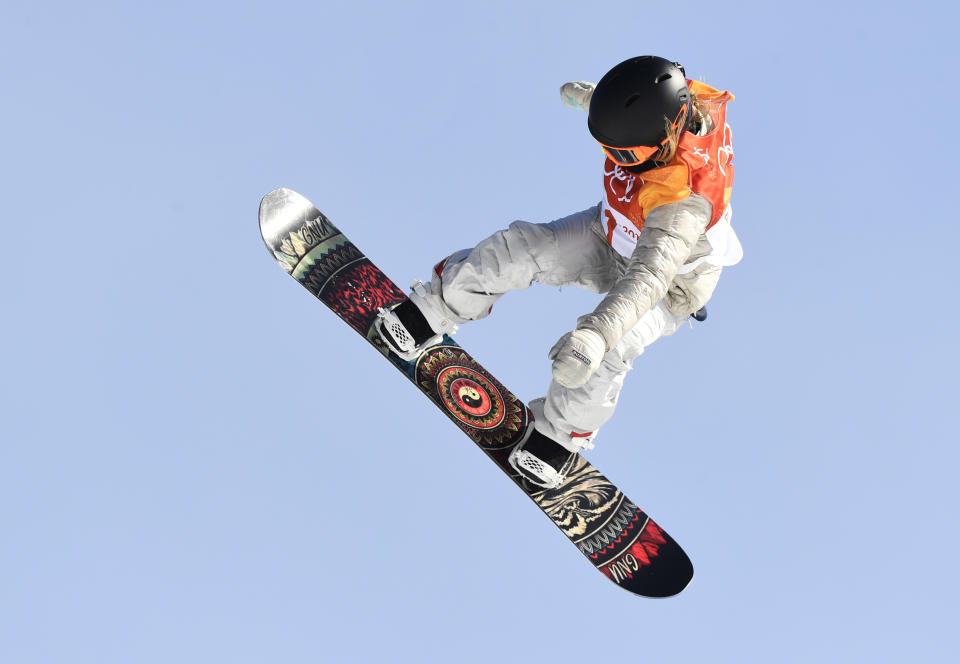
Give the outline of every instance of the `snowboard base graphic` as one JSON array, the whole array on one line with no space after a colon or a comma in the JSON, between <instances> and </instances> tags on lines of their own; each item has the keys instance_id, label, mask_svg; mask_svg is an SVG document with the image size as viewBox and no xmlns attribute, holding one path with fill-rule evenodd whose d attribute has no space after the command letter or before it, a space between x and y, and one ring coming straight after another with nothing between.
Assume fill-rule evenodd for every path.
<instances>
[{"instance_id":1,"label":"snowboard base graphic","mask_svg":"<svg viewBox=\"0 0 960 664\"><path fill-rule=\"evenodd\" d=\"M282 268L363 337L405 375L479 447L539 507L596 568L617 585L635 594L650 597L672 596L683 590L694 576L690 559L674 540L587 461L580 456L565 482L556 489L543 489L527 482L506 462L511 451L522 439L533 418L527 407L453 340L446 336L441 343L425 349L415 361L405 361L390 351L373 327L380 307L393 307L406 299L406 295L384 274L304 196L283 187L265 195L260 206L260 230L266 246Z\"/></svg>"}]
</instances>

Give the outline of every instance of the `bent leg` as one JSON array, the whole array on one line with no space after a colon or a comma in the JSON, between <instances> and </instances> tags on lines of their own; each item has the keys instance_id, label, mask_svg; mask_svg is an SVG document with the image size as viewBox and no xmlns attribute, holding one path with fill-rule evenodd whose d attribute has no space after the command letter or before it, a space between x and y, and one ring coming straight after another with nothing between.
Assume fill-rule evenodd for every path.
<instances>
[{"instance_id":1,"label":"bent leg","mask_svg":"<svg viewBox=\"0 0 960 664\"><path fill-rule=\"evenodd\" d=\"M598 206L593 207L547 224L540 224L518 221L486 238L473 249L456 252L434 269L430 292L440 301L448 315L459 323L480 319L488 315L494 303L506 292L527 288L534 282L549 285L576 285L598 292L604 292L610 288L618 276L616 259L612 249L589 227L598 214Z\"/></svg>"},{"instance_id":2,"label":"bent leg","mask_svg":"<svg viewBox=\"0 0 960 664\"><path fill-rule=\"evenodd\" d=\"M542 432L570 449L590 449L599 428L609 420L615 410L626 374L632 367L633 360L643 352L645 348L661 337L673 334L687 318L674 315L662 301L645 314L623 338L618 345L606 353L601 364L585 385L577 388L567 388L552 380L542 407L543 418L537 420L536 426Z\"/></svg>"}]
</instances>

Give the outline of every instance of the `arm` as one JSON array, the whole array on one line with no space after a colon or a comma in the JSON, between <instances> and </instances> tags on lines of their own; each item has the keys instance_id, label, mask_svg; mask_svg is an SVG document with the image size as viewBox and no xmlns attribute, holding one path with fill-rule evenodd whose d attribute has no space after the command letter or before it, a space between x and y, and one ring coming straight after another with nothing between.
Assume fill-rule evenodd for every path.
<instances>
[{"instance_id":1,"label":"arm","mask_svg":"<svg viewBox=\"0 0 960 664\"><path fill-rule=\"evenodd\" d=\"M664 297L679 268L686 262L699 238L705 231L711 217L711 204L701 196L692 195L682 201L657 207L648 214L637 244L624 274L592 313L581 317L575 330L563 336L550 351L549 358L553 360L553 378L568 389L584 385L602 361L604 355L618 344L624 335L632 329L639 319Z\"/></svg>"},{"instance_id":2,"label":"arm","mask_svg":"<svg viewBox=\"0 0 960 664\"><path fill-rule=\"evenodd\" d=\"M647 216L637 244L624 274L592 313L579 318L577 327L590 329L602 335L607 350L611 350L648 310L664 297L679 268L687 261L700 236L704 233L711 216L711 205L705 198L693 195L682 201L661 206L651 211Z\"/></svg>"}]
</instances>

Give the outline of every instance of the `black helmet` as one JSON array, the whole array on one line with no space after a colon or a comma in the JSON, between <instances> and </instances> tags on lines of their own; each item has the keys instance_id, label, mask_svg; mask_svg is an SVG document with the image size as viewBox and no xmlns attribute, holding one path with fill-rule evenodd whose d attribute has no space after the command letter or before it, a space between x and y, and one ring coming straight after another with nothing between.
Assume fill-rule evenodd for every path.
<instances>
[{"instance_id":1,"label":"black helmet","mask_svg":"<svg viewBox=\"0 0 960 664\"><path fill-rule=\"evenodd\" d=\"M617 65L604 75L597 85L590 100L588 123L589 131L615 162L625 166L632 166L645 162L655 156L668 139L667 125L674 129L685 128L691 115L691 95L687 85L682 65L656 56L641 56L629 59Z\"/></svg>"}]
</instances>

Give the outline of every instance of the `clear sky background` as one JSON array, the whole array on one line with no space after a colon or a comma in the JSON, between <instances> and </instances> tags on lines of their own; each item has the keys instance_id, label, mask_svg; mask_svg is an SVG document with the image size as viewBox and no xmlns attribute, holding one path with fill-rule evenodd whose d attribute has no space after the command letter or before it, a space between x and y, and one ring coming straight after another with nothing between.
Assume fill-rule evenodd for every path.
<instances>
[{"instance_id":1,"label":"clear sky background","mask_svg":"<svg viewBox=\"0 0 960 664\"><path fill-rule=\"evenodd\" d=\"M13 663L650 661L667 662L954 662L958 583L956 404L957 388L957 8L946 3L491 2L485 2L5 3L0 20L3 341L0 367L0 661ZM729 109L736 151L735 220L747 257L724 274L706 322L660 342L640 359L590 459L685 546L697 569L692 586L671 600L637 599L606 581L493 465L397 371L276 266L258 237L257 205L266 192L283 185L306 194L400 285L427 274L432 263L517 219L549 221L598 202L602 158L581 114L561 105L557 88L567 80L594 80L625 58L647 52L680 60L690 75L737 94ZM593 293L537 287L503 298L489 319L462 328L457 340L526 401L546 390L549 346L599 300Z\"/></svg>"}]
</instances>

